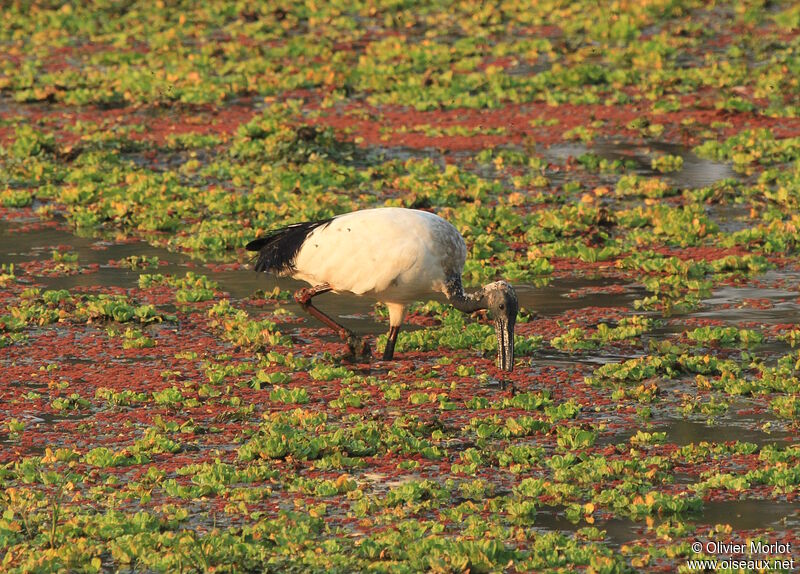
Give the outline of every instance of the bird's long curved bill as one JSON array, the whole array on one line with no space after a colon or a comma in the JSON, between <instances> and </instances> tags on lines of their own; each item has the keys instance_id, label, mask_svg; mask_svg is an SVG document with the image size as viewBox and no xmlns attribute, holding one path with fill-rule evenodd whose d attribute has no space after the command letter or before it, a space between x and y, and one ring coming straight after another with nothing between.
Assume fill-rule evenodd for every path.
<instances>
[{"instance_id":1,"label":"bird's long curved bill","mask_svg":"<svg viewBox=\"0 0 800 574\"><path fill-rule=\"evenodd\" d=\"M498 342L498 367L509 372L513 371L514 357L514 323L506 321L497 321L495 326Z\"/></svg>"}]
</instances>

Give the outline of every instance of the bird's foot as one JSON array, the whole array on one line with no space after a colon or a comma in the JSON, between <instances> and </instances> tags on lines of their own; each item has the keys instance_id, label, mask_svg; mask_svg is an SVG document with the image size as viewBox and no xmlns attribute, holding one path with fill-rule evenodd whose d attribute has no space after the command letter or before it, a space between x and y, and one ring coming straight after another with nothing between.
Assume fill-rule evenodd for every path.
<instances>
[{"instance_id":1,"label":"bird's foot","mask_svg":"<svg viewBox=\"0 0 800 574\"><path fill-rule=\"evenodd\" d=\"M503 378L501 378L493 382L489 385L498 387L502 391L510 391L511 397L515 396L516 392L516 387L512 381L508 381Z\"/></svg>"},{"instance_id":2,"label":"bird's foot","mask_svg":"<svg viewBox=\"0 0 800 574\"><path fill-rule=\"evenodd\" d=\"M508 390L509 391L511 396L514 397L516 394L516 387L513 382L505 382L504 380L502 387L500 387L504 390Z\"/></svg>"},{"instance_id":3,"label":"bird's foot","mask_svg":"<svg viewBox=\"0 0 800 574\"><path fill-rule=\"evenodd\" d=\"M351 334L346 338L346 342L350 355L359 358L369 359L371 356L371 351L369 341L365 338L360 337Z\"/></svg>"},{"instance_id":4,"label":"bird's foot","mask_svg":"<svg viewBox=\"0 0 800 574\"><path fill-rule=\"evenodd\" d=\"M296 302L302 306L307 305L313 296L312 289L308 288L301 288L294 293L294 298Z\"/></svg>"}]
</instances>

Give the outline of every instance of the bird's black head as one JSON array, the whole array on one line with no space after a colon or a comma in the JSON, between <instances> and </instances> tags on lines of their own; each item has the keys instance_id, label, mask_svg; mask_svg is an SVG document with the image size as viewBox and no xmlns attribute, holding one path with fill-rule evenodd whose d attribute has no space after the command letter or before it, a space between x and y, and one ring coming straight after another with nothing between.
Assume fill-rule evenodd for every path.
<instances>
[{"instance_id":1,"label":"bird's black head","mask_svg":"<svg viewBox=\"0 0 800 574\"><path fill-rule=\"evenodd\" d=\"M516 292L510 284L504 281L499 281L485 286L484 290L487 308L494 321L498 342L498 365L502 370L512 371L514 360L514 339L515 325L519 307Z\"/></svg>"}]
</instances>

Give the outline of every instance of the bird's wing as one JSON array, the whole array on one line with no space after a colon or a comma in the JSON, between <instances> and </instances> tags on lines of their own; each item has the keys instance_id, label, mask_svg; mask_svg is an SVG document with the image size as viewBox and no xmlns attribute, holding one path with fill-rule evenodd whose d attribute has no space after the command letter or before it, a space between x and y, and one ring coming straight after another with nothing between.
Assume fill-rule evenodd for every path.
<instances>
[{"instance_id":1,"label":"bird's wing","mask_svg":"<svg viewBox=\"0 0 800 574\"><path fill-rule=\"evenodd\" d=\"M327 225L331 219L317 221L297 223L275 230L262 237L248 243L246 247L247 251L258 251L255 263L254 270L259 272L264 271L270 271L282 275L291 273L294 266L294 260L302 246L311 232L321 226Z\"/></svg>"},{"instance_id":2,"label":"bird's wing","mask_svg":"<svg viewBox=\"0 0 800 574\"><path fill-rule=\"evenodd\" d=\"M357 212L334 218L329 225L314 230L305 241L296 258L294 277L315 284L327 283L336 291L347 291L361 295L372 292L379 293L388 288L397 277L412 267L420 255L418 238L413 229L397 224L396 220L386 219L393 214L387 209L385 213Z\"/></svg>"}]
</instances>

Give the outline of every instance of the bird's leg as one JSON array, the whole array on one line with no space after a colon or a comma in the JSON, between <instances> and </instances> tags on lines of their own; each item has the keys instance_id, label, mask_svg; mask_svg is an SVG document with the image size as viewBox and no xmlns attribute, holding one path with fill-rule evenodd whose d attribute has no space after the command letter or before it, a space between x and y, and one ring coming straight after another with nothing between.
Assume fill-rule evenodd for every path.
<instances>
[{"instance_id":1,"label":"bird's leg","mask_svg":"<svg viewBox=\"0 0 800 574\"><path fill-rule=\"evenodd\" d=\"M311 300L314 296L331 291L333 289L327 284L323 284L308 288L304 288L299 290L294 293L294 300L307 312L333 329L339 334L341 338L345 339L352 334L351 332L314 306Z\"/></svg>"},{"instance_id":2,"label":"bird's leg","mask_svg":"<svg viewBox=\"0 0 800 574\"><path fill-rule=\"evenodd\" d=\"M399 325L395 326L391 326L389 331L386 346L384 350L383 361L392 360L395 346L400 329Z\"/></svg>"},{"instance_id":3,"label":"bird's leg","mask_svg":"<svg viewBox=\"0 0 800 574\"><path fill-rule=\"evenodd\" d=\"M332 290L331 286L326 283L319 285L301 289L295 292L294 297L295 301L307 312L334 330L347 344L352 354L357 354L361 356L369 356L369 346L367 342L363 340L351 331L314 306L311 300L314 296L328 292Z\"/></svg>"}]
</instances>

